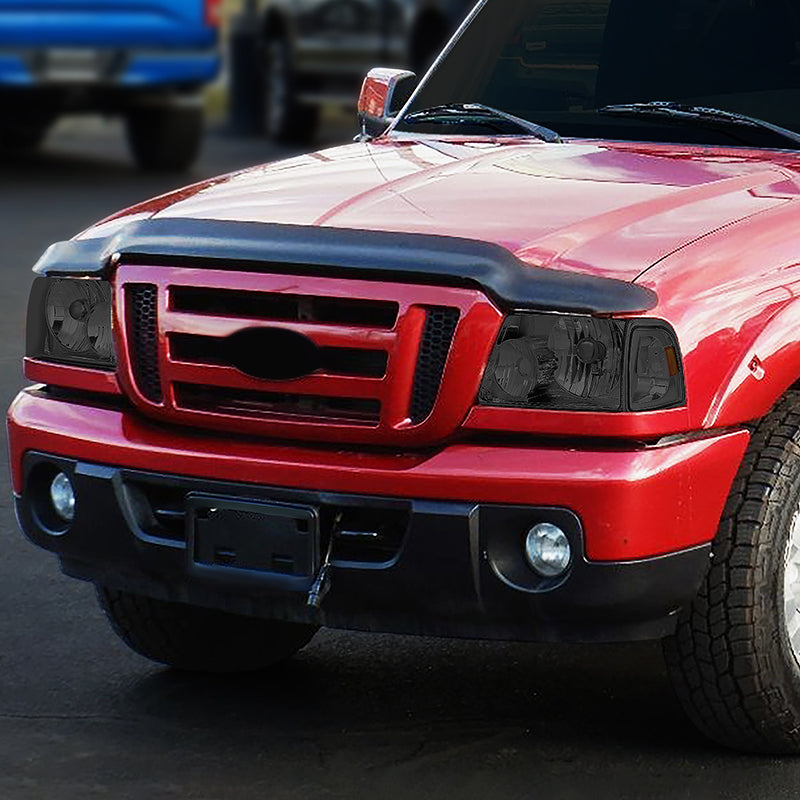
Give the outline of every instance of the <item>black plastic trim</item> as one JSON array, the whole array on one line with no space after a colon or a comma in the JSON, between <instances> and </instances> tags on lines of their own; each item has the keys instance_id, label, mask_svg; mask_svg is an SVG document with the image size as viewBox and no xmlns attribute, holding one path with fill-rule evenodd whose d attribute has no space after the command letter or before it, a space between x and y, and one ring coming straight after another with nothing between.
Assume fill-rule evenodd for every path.
<instances>
[{"instance_id":1,"label":"black plastic trim","mask_svg":"<svg viewBox=\"0 0 800 800\"><path fill-rule=\"evenodd\" d=\"M175 218L158 218L131 222L111 237L60 242L51 246L33 268L40 275L105 273L113 258L170 263L186 259L195 267L242 269L242 264L255 271L324 274L331 272L364 279L414 283L438 283L482 288L503 310L531 309L600 314L644 312L656 306L657 296L647 288L619 280L530 266L499 245L477 240L425 234L356 230L266 223Z\"/></svg>"},{"instance_id":2,"label":"black plastic trim","mask_svg":"<svg viewBox=\"0 0 800 800\"><path fill-rule=\"evenodd\" d=\"M409 411L410 420L416 424L425 420L432 411L438 395L445 366L451 347L459 316L458 309L446 307L428 307L426 311L426 319L417 357Z\"/></svg>"},{"instance_id":3,"label":"black plastic trim","mask_svg":"<svg viewBox=\"0 0 800 800\"><path fill-rule=\"evenodd\" d=\"M138 283L126 285L127 299L129 311L128 332L131 363L135 382L139 390L146 399L154 403L162 403L163 393L161 385L158 346L158 295L157 288L154 284Z\"/></svg>"},{"instance_id":4,"label":"black plastic trim","mask_svg":"<svg viewBox=\"0 0 800 800\"><path fill-rule=\"evenodd\" d=\"M710 544L632 562L589 562L584 555L582 521L565 508L425 500L344 494L227 482L94 464L31 451L23 459L25 490L16 500L17 515L24 532L34 543L57 554L67 575L158 598L270 618L317 623L332 627L401 633L537 641L616 641L658 638L673 633L678 611L692 600L709 566ZM144 482L173 489L247 502L252 501L314 507L323 519L333 506L402 514L407 521L394 558L379 562L337 560L334 547L330 589L319 611L308 607L303 591L289 591L269 573L259 577L230 570L210 578L191 567L186 537L160 539L142 530L127 487ZM563 527L572 547L573 559L563 579L540 578L522 564L524 538L531 525L548 520ZM74 483L77 501L74 521L68 528L55 530L48 526L40 486L56 470L64 471Z\"/></svg>"}]
</instances>

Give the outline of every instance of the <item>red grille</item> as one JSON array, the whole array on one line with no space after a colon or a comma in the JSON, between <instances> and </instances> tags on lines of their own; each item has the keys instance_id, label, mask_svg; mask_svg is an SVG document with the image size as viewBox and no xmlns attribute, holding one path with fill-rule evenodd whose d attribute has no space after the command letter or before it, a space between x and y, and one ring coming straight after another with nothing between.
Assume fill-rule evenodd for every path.
<instances>
[{"instance_id":1,"label":"red grille","mask_svg":"<svg viewBox=\"0 0 800 800\"><path fill-rule=\"evenodd\" d=\"M424 444L444 437L461 423L473 400L502 316L481 292L463 289L317 277L184 268L122 265L116 274L116 308L118 328L123 334L119 381L137 405L149 415L175 422L246 433L329 441ZM245 362L233 352L244 331L278 332L277 341L309 345L315 360L312 369L299 368L299 377L268 379L250 363L269 365L286 354L278 352L254 352ZM154 307L144 332L137 297L143 284Z\"/></svg>"}]
</instances>

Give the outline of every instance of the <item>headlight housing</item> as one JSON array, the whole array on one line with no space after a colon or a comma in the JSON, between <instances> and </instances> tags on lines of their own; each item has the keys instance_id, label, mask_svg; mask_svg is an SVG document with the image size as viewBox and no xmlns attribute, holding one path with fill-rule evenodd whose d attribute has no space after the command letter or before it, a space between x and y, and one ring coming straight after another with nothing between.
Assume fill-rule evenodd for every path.
<instances>
[{"instance_id":1,"label":"headlight housing","mask_svg":"<svg viewBox=\"0 0 800 800\"><path fill-rule=\"evenodd\" d=\"M638 411L676 407L686 403L681 358L675 333L665 321L651 319L621 320L585 316L537 313L517 313L506 320L490 357L479 392L478 402L484 405L561 410Z\"/></svg>"},{"instance_id":2,"label":"headlight housing","mask_svg":"<svg viewBox=\"0 0 800 800\"><path fill-rule=\"evenodd\" d=\"M35 279L31 292L28 309L26 355L33 358L100 368L113 369L116 363L112 326L111 287L108 281L91 278L40 277Z\"/></svg>"}]
</instances>

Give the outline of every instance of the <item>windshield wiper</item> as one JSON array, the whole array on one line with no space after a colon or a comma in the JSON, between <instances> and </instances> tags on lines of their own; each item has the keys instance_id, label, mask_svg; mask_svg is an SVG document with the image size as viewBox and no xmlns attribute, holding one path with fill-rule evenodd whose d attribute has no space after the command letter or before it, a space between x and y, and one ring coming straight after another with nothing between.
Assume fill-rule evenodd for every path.
<instances>
[{"instance_id":1,"label":"windshield wiper","mask_svg":"<svg viewBox=\"0 0 800 800\"><path fill-rule=\"evenodd\" d=\"M713 126L740 127L749 127L771 132L800 146L800 133L773 124L764 120L725 110L670 101L652 101L621 104L607 105L598 109L598 113L635 117L659 117L680 122L694 122L709 123Z\"/></svg>"},{"instance_id":2,"label":"windshield wiper","mask_svg":"<svg viewBox=\"0 0 800 800\"><path fill-rule=\"evenodd\" d=\"M477 103L460 103L435 106L410 113L403 117L402 122L409 124L430 123L438 123L446 125L475 124L490 128L502 134L516 131L532 136L549 143L561 142L560 136L553 130L497 109Z\"/></svg>"}]
</instances>

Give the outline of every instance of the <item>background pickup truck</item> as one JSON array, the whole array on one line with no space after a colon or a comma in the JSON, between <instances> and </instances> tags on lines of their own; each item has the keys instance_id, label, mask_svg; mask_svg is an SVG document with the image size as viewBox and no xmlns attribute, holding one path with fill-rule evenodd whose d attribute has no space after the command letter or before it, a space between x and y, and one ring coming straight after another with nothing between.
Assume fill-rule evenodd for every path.
<instances>
[{"instance_id":1,"label":"background pickup truck","mask_svg":"<svg viewBox=\"0 0 800 800\"><path fill-rule=\"evenodd\" d=\"M234 106L234 127L261 129L270 138L286 142L307 142L314 138L321 106L331 103L354 109L360 84L367 70L377 63L410 68L422 75L474 4L474 0L248 0L235 28L232 52L232 99Z\"/></svg>"},{"instance_id":2,"label":"background pickup truck","mask_svg":"<svg viewBox=\"0 0 800 800\"><path fill-rule=\"evenodd\" d=\"M203 131L203 113L197 90L216 75L219 67L218 36L218 0L0 0L0 102L4 111L0 118L0 146L7 148L30 148L40 144L53 122L63 113L88 111L124 115L132 155L142 168L181 169L192 163L198 151Z\"/></svg>"}]
</instances>

